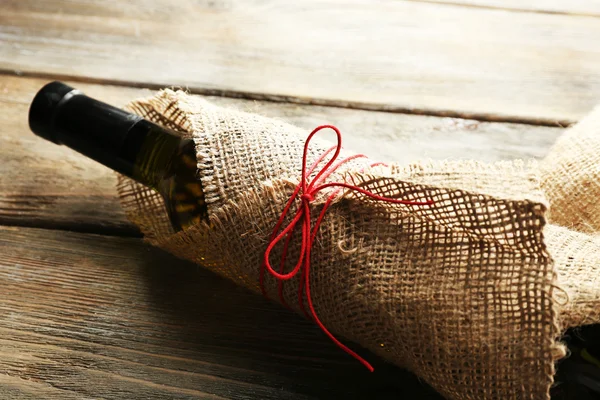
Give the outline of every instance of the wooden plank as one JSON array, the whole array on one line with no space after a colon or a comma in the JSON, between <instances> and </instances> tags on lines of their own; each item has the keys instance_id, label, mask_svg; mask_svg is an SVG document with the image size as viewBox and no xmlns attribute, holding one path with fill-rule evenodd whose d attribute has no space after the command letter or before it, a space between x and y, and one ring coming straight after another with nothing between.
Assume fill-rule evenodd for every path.
<instances>
[{"instance_id":1,"label":"wooden plank","mask_svg":"<svg viewBox=\"0 0 600 400\"><path fill-rule=\"evenodd\" d=\"M441 3L453 5L463 5L496 8L506 10L567 14L574 15L574 14L588 16L600 16L600 0L571 0L567 1L561 0L532 0L528 1L516 0L415 0L436 3Z\"/></svg>"},{"instance_id":2,"label":"wooden plank","mask_svg":"<svg viewBox=\"0 0 600 400\"><path fill-rule=\"evenodd\" d=\"M375 360L376 372L371 374L353 359L338 349L316 326L294 314L207 271L147 246L139 239L27 228L0 227L0 398L89 399L239 399L382 398L384 390L388 396L434 399L441 399L404 371Z\"/></svg>"},{"instance_id":3,"label":"wooden plank","mask_svg":"<svg viewBox=\"0 0 600 400\"><path fill-rule=\"evenodd\" d=\"M523 13L468 7L388 0L366 1L311 0L299 2L251 0L183 1L157 0L90 2L86 0L5 0L0 18L0 70L29 74L57 74L62 76L139 85L181 85L203 93L227 93L233 95L360 108L458 116L489 120L529 121L553 125L578 120L600 100L600 25L596 18L536 13Z\"/></svg>"},{"instance_id":4,"label":"wooden plank","mask_svg":"<svg viewBox=\"0 0 600 400\"><path fill-rule=\"evenodd\" d=\"M127 221L119 205L115 188L116 178L111 171L65 147L55 145L32 134L27 125L28 106L37 91L47 81L37 79L0 76L0 153L0 224L60 228L82 231L112 233L135 234L138 230ZM518 124L480 122L469 120L354 110L340 108L261 102L227 98L212 97L208 99L220 105L234 107L285 120L310 130L320 124L329 123L337 125L344 133L345 146L385 161L410 162L425 158L471 158L488 161L510 159L543 157L562 130L558 128L540 127ZM117 105L122 105L137 97L150 95L148 90L91 84L71 83L90 95Z\"/></svg>"}]
</instances>

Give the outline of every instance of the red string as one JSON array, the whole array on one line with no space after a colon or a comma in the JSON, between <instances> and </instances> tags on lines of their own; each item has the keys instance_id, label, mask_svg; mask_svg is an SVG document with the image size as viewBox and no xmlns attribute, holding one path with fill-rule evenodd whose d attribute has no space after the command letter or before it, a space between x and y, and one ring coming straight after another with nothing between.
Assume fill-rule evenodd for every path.
<instances>
[{"instance_id":1,"label":"red string","mask_svg":"<svg viewBox=\"0 0 600 400\"><path fill-rule=\"evenodd\" d=\"M310 262L312 247L322 221L330 205L341 190L346 189L358 192L375 200L396 204L415 205L432 205L432 201L419 202L395 199L382 196L372 193L357 186L342 182L335 182L323 183L343 164L353 159L367 157L363 155L354 155L340 161L335 162L341 150L341 133L334 125L322 125L312 131L305 142L303 155L301 180L288 201L271 235L269 244L266 250L260 272L260 284L263 295L267 296L264 284L265 269L278 280L278 292L281 302L287 306L283 294L283 282L293 278L301 272L298 294L298 300L302 311L308 318L312 318L315 322L329 338L343 350L355 358L372 372L374 368L365 360L338 340L324 325L318 317L313 304L310 292ZM327 128L333 130L337 136L337 145L329 149L318 158L308 169L306 168L309 144L314 135L320 131ZM284 273L286 260L289 244L298 224L301 224L302 238L299 257L296 264L290 272ZM311 203L319 192L329 188L335 188L327 198L320 213L311 230ZM285 238L279 272L275 271L270 262L270 255L276 245ZM297 197L302 201L290 223L282 229L282 225ZM309 181L308 179L317 167L333 150L333 155L323 168ZM305 310L304 303L305 294L310 313ZM380 165L383 163L376 163L371 166Z\"/></svg>"}]
</instances>

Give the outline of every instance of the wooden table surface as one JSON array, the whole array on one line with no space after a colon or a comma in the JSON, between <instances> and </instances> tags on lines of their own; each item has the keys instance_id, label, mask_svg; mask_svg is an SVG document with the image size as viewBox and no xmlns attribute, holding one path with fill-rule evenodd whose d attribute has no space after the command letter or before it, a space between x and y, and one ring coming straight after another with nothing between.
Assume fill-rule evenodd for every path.
<instances>
[{"instance_id":1,"label":"wooden table surface","mask_svg":"<svg viewBox=\"0 0 600 400\"><path fill-rule=\"evenodd\" d=\"M385 160L404 162L425 158L472 158L486 161L543 157L564 127L580 119L600 101L600 0L535 0L524 3L517 0L305 0L301 1L227 0L0 0L0 399L309 399L438 398L411 375L378 361L372 375L335 346L313 324L196 266L177 259L143 243L137 228L127 221L118 204L114 173L64 147L55 146L34 136L27 127L28 106L35 92L50 79L62 79L95 97L119 105L164 86L184 87L217 103L287 120L308 130L322 123L334 123L344 131L347 146Z\"/></svg>"}]
</instances>

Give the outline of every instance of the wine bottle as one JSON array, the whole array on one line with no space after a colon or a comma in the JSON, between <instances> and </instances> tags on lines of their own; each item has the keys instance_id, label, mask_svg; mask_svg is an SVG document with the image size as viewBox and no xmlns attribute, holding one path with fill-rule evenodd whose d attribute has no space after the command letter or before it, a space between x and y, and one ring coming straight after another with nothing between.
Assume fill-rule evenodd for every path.
<instances>
[{"instance_id":1,"label":"wine bottle","mask_svg":"<svg viewBox=\"0 0 600 400\"><path fill-rule=\"evenodd\" d=\"M183 138L177 132L164 128L141 117L86 96L80 91L60 82L52 82L41 88L32 101L29 112L29 124L32 131L39 136L57 144L66 146L142 184L159 192L163 199L173 228L178 231L207 218L207 211L201 183L197 176L196 152L193 140Z\"/></svg>"}]
</instances>

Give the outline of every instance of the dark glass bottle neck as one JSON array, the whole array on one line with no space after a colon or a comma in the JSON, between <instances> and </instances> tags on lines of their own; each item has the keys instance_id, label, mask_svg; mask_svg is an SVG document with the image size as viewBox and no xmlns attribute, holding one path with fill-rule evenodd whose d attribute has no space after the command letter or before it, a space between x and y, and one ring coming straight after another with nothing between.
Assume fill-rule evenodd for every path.
<instances>
[{"instance_id":1,"label":"dark glass bottle neck","mask_svg":"<svg viewBox=\"0 0 600 400\"><path fill-rule=\"evenodd\" d=\"M177 164L181 149L184 144L192 141L183 139L170 131L156 125L146 120L139 120L129 131L125 139L118 158L121 160L134 160L132 171L128 176L155 189L160 189L160 185L175 172L175 168Z\"/></svg>"},{"instance_id":2,"label":"dark glass bottle neck","mask_svg":"<svg viewBox=\"0 0 600 400\"><path fill-rule=\"evenodd\" d=\"M134 179L145 185L156 188L162 179L162 175L168 172L170 160L180 146L182 140L177 134L148 121L138 116L91 98L68 86L58 82L54 82L47 85L38 92L31 105L29 119L30 126L34 133L58 144L63 144L87 156L116 171Z\"/></svg>"}]
</instances>

